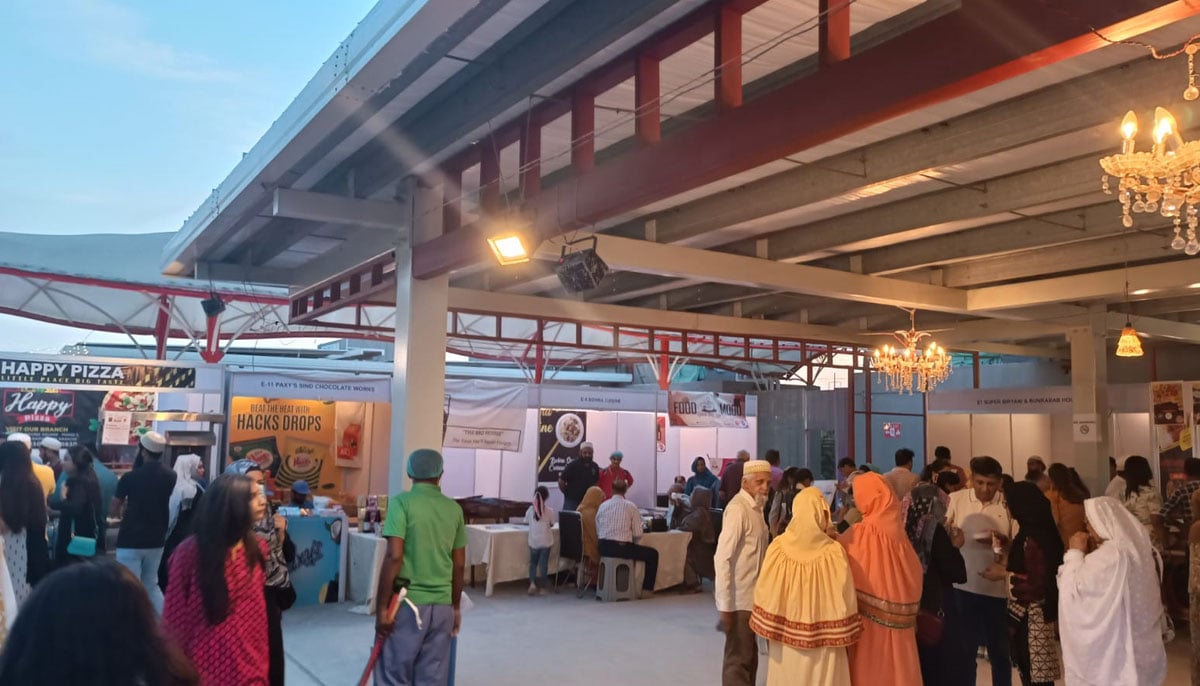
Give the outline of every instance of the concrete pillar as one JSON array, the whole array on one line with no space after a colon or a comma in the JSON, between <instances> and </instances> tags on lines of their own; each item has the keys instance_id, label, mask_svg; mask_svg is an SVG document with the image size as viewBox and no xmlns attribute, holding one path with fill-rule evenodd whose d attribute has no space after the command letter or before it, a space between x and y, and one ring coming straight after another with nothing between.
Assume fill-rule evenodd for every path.
<instances>
[{"instance_id":1,"label":"concrete pillar","mask_svg":"<svg viewBox=\"0 0 1200 686\"><path fill-rule=\"evenodd\" d=\"M388 481L389 493L397 493L411 486L405 467L407 456L417 448L441 449L445 379L446 327L449 275L423 280L412 279L412 247L442 234L441 188L428 188L414 177L405 181L402 202L406 204L406 216L411 217L411 226L398 232L396 244L396 288L395 351L392 381L391 430Z\"/></svg>"},{"instance_id":2,"label":"concrete pillar","mask_svg":"<svg viewBox=\"0 0 1200 686\"><path fill-rule=\"evenodd\" d=\"M1088 326L1073 327L1068 332L1071 353L1072 407L1074 418L1078 420L1090 415L1095 415L1098 440L1094 442L1081 441L1077 431L1073 432L1074 440L1074 466L1093 494L1101 495L1108 482L1108 458L1111 453L1109 403L1107 393L1107 376L1106 315L1103 308L1092 308L1088 315Z\"/></svg>"}]
</instances>

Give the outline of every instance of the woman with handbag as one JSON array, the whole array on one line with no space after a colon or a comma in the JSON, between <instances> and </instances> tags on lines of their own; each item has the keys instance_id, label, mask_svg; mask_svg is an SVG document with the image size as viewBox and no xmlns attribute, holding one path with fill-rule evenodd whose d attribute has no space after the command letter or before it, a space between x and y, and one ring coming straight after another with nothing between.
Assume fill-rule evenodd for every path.
<instances>
[{"instance_id":1,"label":"woman with handbag","mask_svg":"<svg viewBox=\"0 0 1200 686\"><path fill-rule=\"evenodd\" d=\"M103 554L105 550L103 527L105 506L101 501L99 482L93 466L94 456L87 447L80 445L70 449L69 458L63 466L67 476L58 509L60 514L58 534L55 545L55 560L59 567Z\"/></svg>"},{"instance_id":2,"label":"woman with handbag","mask_svg":"<svg viewBox=\"0 0 1200 686\"><path fill-rule=\"evenodd\" d=\"M296 594L291 582L288 565L295 559L295 547L287 534L286 518L270 512L270 508L254 525L254 533L266 546L266 573L264 589L267 613L269 652L269 685L282 686L284 681L285 660L282 627L282 612L290 608L296 601ZM234 462L226 469L226 473L242 474L254 481L257 487L265 494L265 481L261 466L254 461L245 459Z\"/></svg>"},{"instance_id":3,"label":"woman with handbag","mask_svg":"<svg viewBox=\"0 0 1200 686\"><path fill-rule=\"evenodd\" d=\"M931 483L923 482L915 487L905 499L905 531L921 563L924 572L922 593L917 620L917 639L922 677L925 686L957 686L974 682L976 668L973 648L965 638L967 633L961 622L954 596L953 583L965 583L967 576L964 559L958 549L963 543L962 530L949 530L944 523L950 498L941 488Z\"/></svg>"},{"instance_id":4,"label":"woman with handbag","mask_svg":"<svg viewBox=\"0 0 1200 686\"><path fill-rule=\"evenodd\" d=\"M1008 621L1011 640L1011 656L1025 686L1049 685L1062 677L1059 641L1057 635L1057 625L1059 601L1056 573L1063 561L1064 547L1053 516L1050 502L1036 483L1024 481L1005 488L1005 499L1011 515L1020 527L1009 550L1007 570L1011 575L1011 589L1008 604Z\"/></svg>"}]
</instances>

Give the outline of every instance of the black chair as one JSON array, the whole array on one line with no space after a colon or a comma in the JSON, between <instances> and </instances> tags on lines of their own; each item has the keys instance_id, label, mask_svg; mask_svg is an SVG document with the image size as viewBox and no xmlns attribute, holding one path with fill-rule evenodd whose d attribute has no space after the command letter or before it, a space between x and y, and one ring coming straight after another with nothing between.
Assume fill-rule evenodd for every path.
<instances>
[{"instance_id":1,"label":"black chair","mask_svg":"<svg viewBox=\"0 0 1200 686\"><path fill-rule=\"evenodd\" d=\"M584 560L581 515L575 511L565 511L560 513L559 524L560 531L559 552L560 561L565 559L574 562L573 571L577 585L577 597L582 597L587 588L595 581L587 575ZM555 579L557 589L559 582L557 573Z\"/></svg>"}]
</instances>

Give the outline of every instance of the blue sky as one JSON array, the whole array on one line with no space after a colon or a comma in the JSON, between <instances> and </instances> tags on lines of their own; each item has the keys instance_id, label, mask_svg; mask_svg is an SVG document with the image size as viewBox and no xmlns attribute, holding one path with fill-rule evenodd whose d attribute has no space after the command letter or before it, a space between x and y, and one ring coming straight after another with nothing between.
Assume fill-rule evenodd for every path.
<instances>
[{"instance_id":1,"label":"blue sky","mask_svg":"<svg viewBox=\"0 0 1200 686\"><path fill-rule=\"evenodd\" d=\"M5 0L0 3L0 63L5 64L5 87L0 93L0 231L65 234L174 232L269 127L319 67L371 8L375 0L208 0L202 3L167 0ZM77 331L0 317L5 339L0 348L11 350L44 349L81 339ZM91 340L110 339L95 333Z\"/></svg>"}]
</instances>

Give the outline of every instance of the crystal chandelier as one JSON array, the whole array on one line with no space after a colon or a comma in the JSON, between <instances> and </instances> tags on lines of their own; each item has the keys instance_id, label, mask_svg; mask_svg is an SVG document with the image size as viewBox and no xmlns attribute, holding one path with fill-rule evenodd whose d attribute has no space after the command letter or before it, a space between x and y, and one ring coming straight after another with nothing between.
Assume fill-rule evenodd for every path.
<instances>
[{"instance_id":1,"label":"crystal chandelier","mask_svg":"<svg viewBox=\"0 0 1200 686\"><path fill-rule=\"evenodd\" d=\"M886 390L911 394L915 392L928 393L947 378L951 372L951 358L944 348L931 341L924 349L920 349L923 339L931 337L932 333L915 330L915 310L910 310L910 329L894 331L894 335L901 346L886 344L874 351L872 366L878 376L882 377Z\"/></svg>"},{"instance_id":2,"label":"crystal chandelier","mask_svg":"<svg viewBox=\"0 0 1200 686\"><path fill-rule=\"evenodd\" d=\"M1137 152L1134 145L1139 123L1133 111L1126 113L1121 125L1123 140L1121 153L1103 158L1099 162L1106 174L1102 177L1102 190L1112 195L1109 179L1110 175L1118 179L1117 195L1123 209L1122 223L1128 229L1135 224L1131 213L1157 213L1174 221L1174 234L1170 248L1183 251L1190 256L1200 253L1200 242L1197 238L1198 216L1200 209L1200 141L1183 142L1174 115L1159 106L1155 111L1153 138L1154 144L1150 152ZM1185 239L1182 228L1185 221L1187 226Z\"/></svg>"}]
</instances>

